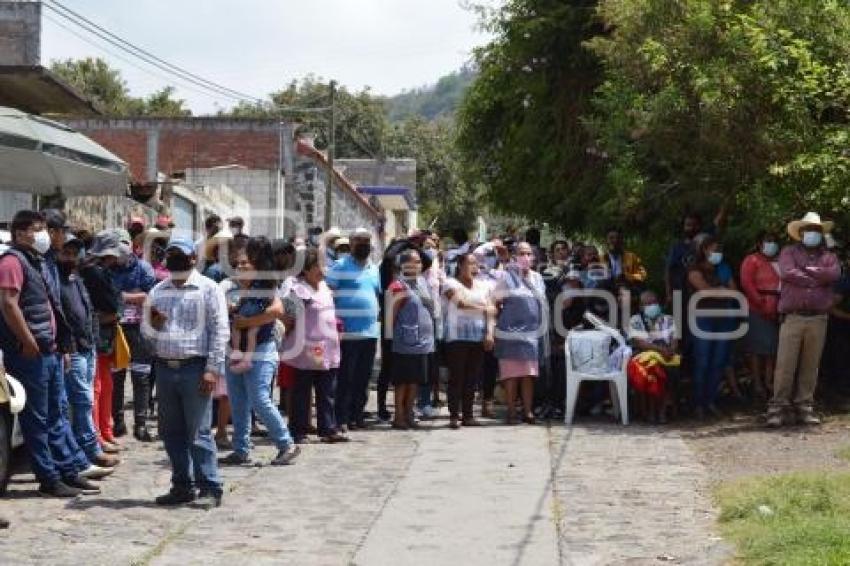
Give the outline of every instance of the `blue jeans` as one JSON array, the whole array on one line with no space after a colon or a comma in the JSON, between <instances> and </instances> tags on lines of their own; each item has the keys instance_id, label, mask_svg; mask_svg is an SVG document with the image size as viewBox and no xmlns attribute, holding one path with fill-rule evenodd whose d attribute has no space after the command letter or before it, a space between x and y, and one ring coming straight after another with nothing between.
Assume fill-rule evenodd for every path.
<instances>
[{"instance_id":1,"label":"blue jeans","mask_svg":"<svg viewBox=\"0 0 850 566\"><path fill-rule=\"evenodd\" d=\"M93 351L89 350L75 353L70 355L70 366L65 369L65 386L67 397L71 410L70 421L75 440L89 460L93 460L102 452L98 443L92 414L93 404L93 393L95 369L95 357Z\"/></svg>"},{"instance_id":2,"label":"blue jeans","mask_svg":"<svg viewBox=\"0 0 850 566\"><path fill-rule=\"evenodd\" d=\"M216 447L211 434L211 418L212 396L200 393L200 382L206 366L205 358L199 358L185 363L182 367L174 369L158 359L155 363L158 391L159 432L172 466L172 483L175 488L187 490L197 487L203 492L218 495L224 493L218 471Z\"/></svg>"},{"instance_id":3,"label":"blue jeans","mask_svg":"<svg viewBox=\"0 0 850 566\"><path fill-rule=\"evenodd\" d=\"M346 339L341 341L341 361L338 376L335 404L336 422L339 427L350 423L360 421L369 398L369 385L372 375L377 346L377 338L367 338L363 339Z\"/></svg>"},{"instance_id":4,"label":"blue jeans","mask_svg":"<svg viewBox=\"0 0 850 566\"><path fill-rule=\"evenodd\" d=\"M80 470L87 468L89 463L75 441L69 424L63 413L63 404L68 404L65 395L61 358L56 354L43 355L28 359L16 353L4 351L4 368L20 381L24 388L27 398L25 406L19 417L22 431L31 459L32 470L41 483L51 483L62 478L75 478Z\"/></svg>"},{"instance_id":5,"label":"blue jeans","mask_svg":"<svg viewBox=\"0 0 850 566\"><path fill-rule=\"evenodd\" d=\"M278 368L278 360L275 342L271 340L257 345L254 354L254 360L250 370L241 374L234 374L228 369L226 375L228 395L230 402L234 429L233 436L234 451L244 456L248 456L250 452L251 413L252 409L268 430L269 436L279 450L286 450L292 442L292 438L282 416L272 401L271 384Z\"/></svg>"},{"instance_id":6,"label":"blue jeans","mask_svg":"<svg viewBox=\"0 0 850 566\"><path fill-rule=\"evenodd\" d=\"M700 338L694 335L691 338L691 352L693 363L694 403L696 407L704 409L716 401L725 368L728 363L732 342L727 339L712 339ZM716 318L697 318L696 323L697 327L704 332L718 333L731 331L728 319ZM733 323L731 327L733 331L735 327Z\"/></svg>"}]
</instances>

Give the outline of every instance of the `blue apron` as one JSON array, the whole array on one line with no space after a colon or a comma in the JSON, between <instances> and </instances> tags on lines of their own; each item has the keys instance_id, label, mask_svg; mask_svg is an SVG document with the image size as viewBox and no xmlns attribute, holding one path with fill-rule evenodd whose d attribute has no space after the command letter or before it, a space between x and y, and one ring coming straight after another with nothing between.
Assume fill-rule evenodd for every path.
<instances>
[{"instance_id":1,"label":"blue apron","mask_svg":"<svg viewBox=\"0 0 850 566\"><path fill-rule=\"evenodd\" d=\"M541 304L536 291L530 284L513 271L507 271L504 278L508 288L508 294L502 301L502 308L498 317L496 327L495 356L500 359L513 359L529 361L539 361L540 345L540 329L542 321L542 313Z\"/></svg>"},{"instance_id":2,"label":"blue apron","mask_svg":"<svg viewBox=\"0 0 850 566\"><path fill-rule=\"evenodd\" d=\"M422 277L417 279L415 290L406 281L400 280L407 290L407 298L397 314L393 327L392 352L402 354L428 354L434 351L434 322L432 312L433 306L430 310L421 297L427 294L428 285Z\"/></svg>"}]
</instances>

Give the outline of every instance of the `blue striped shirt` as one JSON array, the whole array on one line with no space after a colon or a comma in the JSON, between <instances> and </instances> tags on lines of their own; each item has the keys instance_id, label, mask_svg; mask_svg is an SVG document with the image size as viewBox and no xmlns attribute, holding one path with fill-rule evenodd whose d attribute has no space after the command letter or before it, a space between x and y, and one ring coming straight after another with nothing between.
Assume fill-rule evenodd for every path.
<instances>
[{"instance_id":1,"label":"blue striped shirt","mask_svg":"<svg viewBox=\"0 0 850 566\"><path fill-rule=\"evenodd\" d=\"M193 357L207 357L207 370L223 376L226 347L230 337L227 310L224 293L215 282L193 269L185 284L180 287L174 285L171 277L159 283L151 290L144 310L143 329L145 336L151 340L152 348L157 357L168 359L185 359ZM161 330L154 329L150 323L150 305L167 317Z\"/></svg>"}]
</instances>

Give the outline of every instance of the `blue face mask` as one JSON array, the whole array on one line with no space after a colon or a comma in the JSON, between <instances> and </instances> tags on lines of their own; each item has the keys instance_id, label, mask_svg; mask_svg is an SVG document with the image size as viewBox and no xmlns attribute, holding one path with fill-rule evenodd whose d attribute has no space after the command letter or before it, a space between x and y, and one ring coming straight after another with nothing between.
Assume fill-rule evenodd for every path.
<instances>
[{"instance_id":1,"label":"blue face mask","mask_svg":"<svg viewBox=\"0 0 850 566\"><path fill-rule=\"evenodd\" d=\"M437 254L435 249L431 248L423 250L423 254L426 256L432 261L436 258Z\"/></svg>"},{"instance_id":2,"label":"blue face mask","mask_svg":"<svg viewBox=\"0 0 850 566\"><path fill-rule=\"evenodd\" d=\"M708 258L709 263L713 265L717 265L721 263L723 259L723 253L721 252L717 252L715 251L710 254Z\"/></svg>"},{"instance_id":3,"label":"blue face mask","mask_svg":"<svg viewBox=\"0 0 850 566\"><path fill-rule=\"evenodd\" d=\"M802 243L807 247L813 248L818 246L821 244L823 237L820 232L812 231L803 232Z\"/></svg>"},{"instance_id":4,"label":"blue face mask","mask_svg":"<svg viewBox=\"0 0 850 566\"><path fill-rule=\"evenodd\" d=\"M772 241L768 241L763 243L762 248L762 252L765 256L770 257L775 257L779 250L779 247L777 243Z\"/></svg>"},{"instance_id":5,"label":"blue face mask","mask_svg":"<svg viewBox=\"0 0 850 566\"><path fill-rule=\"evenodd\" d=\"M662 310L660 305L656 303L657 304L650 304L643 307L643 312L646 317L650 319L656 319L662 314Z\"/></svg>"}]
</instances>

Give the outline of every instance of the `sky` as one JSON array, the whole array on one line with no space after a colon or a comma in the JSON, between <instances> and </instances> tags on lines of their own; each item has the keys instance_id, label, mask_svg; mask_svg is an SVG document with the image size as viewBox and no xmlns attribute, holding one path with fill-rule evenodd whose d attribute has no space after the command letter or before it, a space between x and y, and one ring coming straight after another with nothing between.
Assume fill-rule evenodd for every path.
<instances>
[{"instance_id":1,"label":"sky","mask_svg":"<svg viewBox=\"0 0 850 566\"><path fill-rule=\"evenodd\" d=\"M486 42L488 37L476 28L477 16L463 8L458 0L59 0L62 4L118 36L193 74L255 97L264 97L295 79L311 74L333 80L353 90L368 86L376 93L389 95L431 83L469 61L473 47ZM171 83L195 114L214 113L217 109L230 107L234 101L220 95L207 94L141 62L43 8L42 61L46 66L51 60L99 56L121 70L133 96L144 96Z\"/></svg>"}]
</instances>

